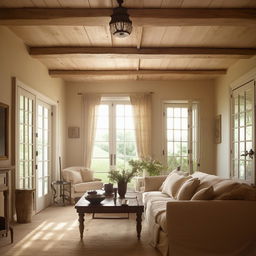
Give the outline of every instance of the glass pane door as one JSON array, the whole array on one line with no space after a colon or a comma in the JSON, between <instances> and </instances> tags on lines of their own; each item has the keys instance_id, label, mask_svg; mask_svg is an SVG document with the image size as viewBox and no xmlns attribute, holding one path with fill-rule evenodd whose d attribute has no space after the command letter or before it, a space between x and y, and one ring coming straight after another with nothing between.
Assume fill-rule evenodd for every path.
<instances>
[{"instance_id":1,"label":"glass pane door","mask_svg":"<svg viewBox=\"0 0 256 256\"><path fill-rule=\"evenodd\" d=\"M110 165L112 164L112 160L110 163L110 127L109 123L110 117L109 112L110 114L110 106L112 105L106 104L101 104L98 109L96 119L97 119L96 132L93 151L93 156L92 160L91 169L95 171L98 178L106 179L106 174L110 169Z\"/></svg>"},{"instance_id":2,"label":"glass pane door","mask_svg":"<svg viewBox=\"0 0 256 256\"><path fill-rule=\"evenodd\" d=\"M34 119L35 97L31 94L24 90L20 89L18 91L17 109L18 119L18 133L17 131L18 136L19 146L17 154L18 158L17 164L18 162L17 183L17 188L24 189L31 189L35 188L35 184L34 177L35 179L34 165L35 167L34 147L35 141L34 136L34 132L35 124Z\"/></svg>"},{"instance_id":3,"label":"glass pane door","mask_svg":"<svg viewBox=\"0 0 256 256\"><path fill-rule=\"evenodd\" d=\"M232 175L233 177L241 180L245 180L249 182L254 183L254 150L255 152L254 143L254 131L255 127L254 122L254 82L251 82L237 89L232 92L232 158L232 164L231 162L232 170Z\"/></svg>"},{"instance_id":4,"label":"glass pane door","mask_svg":"<svg viewBox=\"0 0 256 256\"><path fill-rule=\"evenodd\" d=\"M166 158L167 164L170 171L180 166L182 170L187 171L191 173L196 170L199 164L198 141L198 107L196 103L189 104L189 103L180 104L178 103L174 103L172 104L165 104L165 111L166 139L165 143L166 147L164 151Z\"/></svg>"},{"instance_id":5,"label":"glass pane door","mask_svg":"<svg viewBox=\"0 0 256 256\"><path fill-rule=\"evenodd\" d=\"M51 169L51 106L45 103L38 101L37 106L37 212L45 208L49 203L49 188Z\"/></svg>"},{"instance_id":6,"label":"glass pane door","mask_svg":"<svg viewBox=\"0 0 256 256\"><path fill-rule=\"evenodd\" d=\"M116 125L115 134L116 134L114 143L116 149L114 153L114 165L118 168L128 168L129 164L128 162L132 159L133 159L137 158L136 141L135 136L135 132L132 107L130 104L116 104L115 107L115 117Z\"/></svg>"},{"instance_id":7,"label":"glass pane door","mask_svg":"<svg viewBox=\"0 0 256 256\"><path fill-rule=\"evenodd\" d=\"M132 107L130 103L126 101L127 102L118 101L116 102L111 100L109 101L106 100L100 105L98 110L97 117L96 134L94 144L93 155L91 168L95 171L95 177L100 178L105 182L108 182L108 173L110 169L119 168L127 168L129 160L137 158L136 142L135 137L135 131L134 124Z\"/></svg>"}]
</instances>

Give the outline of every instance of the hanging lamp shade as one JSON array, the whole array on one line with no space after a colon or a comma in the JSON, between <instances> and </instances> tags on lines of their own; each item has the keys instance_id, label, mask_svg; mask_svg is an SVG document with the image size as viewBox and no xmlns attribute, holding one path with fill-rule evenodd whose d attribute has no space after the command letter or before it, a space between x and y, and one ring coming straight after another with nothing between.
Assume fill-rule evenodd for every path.
<instances>
[{"instance_id":1,"label":"hanging lamp shade","mask_svg":"<svg viewBox=\"0 0 256 256\"><path fill-rule=\"evenodd\" d=\"M122 6L123 0L117 0L119 6L113 9L113 13L111 16L111 20L109 24L110 26L110 30L113 35L120 38L123 38L130 35L132 31L132 22L129 18L129 14L127 12L127 8L123 7Z\"/></svg>"}]
</instances>

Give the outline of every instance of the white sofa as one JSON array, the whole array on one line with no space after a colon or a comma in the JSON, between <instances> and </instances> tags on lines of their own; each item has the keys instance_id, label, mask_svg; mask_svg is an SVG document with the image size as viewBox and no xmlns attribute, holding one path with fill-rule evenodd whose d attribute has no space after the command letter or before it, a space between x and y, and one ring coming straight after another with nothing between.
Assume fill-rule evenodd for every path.
<instances>
[{"instance_id":1,"label":"white sofa","mask_svg":"<svg viewBox=\"0 0 256 256\"><path fill-rule=\"evenodd\" d=\"M101 180L93 177L93 172L90 170L84 167L80 167L74 166L76 167L71 167L63 169L62 172L63 179L66 181L71 182L71 195L72 199L78 198L82 196L87 190L94 190L101 189L103 188L103 184Z\"/></svg>"},{"instance_id":2,"label":"white sofa","mask_svg":"<svg viewBox=\"0 0 256 256\"><path fill-rule=\"evenodd\" d=\"M185 183L181 183L175 195L171 197L167 194L162 192L163 186L160 188L167 176L145 177L145 191L143 194L143 199L145 207L145 219L148 224L149 233L151 244L159 250L163 256L215 256L219 255L226 256L251 256L256 255L256 212L255 189L245 184L240 184L230 180L224 180L214 175L210 175L200 172L196 172L190 177L186 179L186 183L191 178L198 178L199 182L192 193L194 198L198 197L202 191L211 191L208 195L208 199L215 199L213 200L178 200L177 195L181 194L181 189ZM212 198L209 197L212 192Z\"/></svg>"}]
</instances>

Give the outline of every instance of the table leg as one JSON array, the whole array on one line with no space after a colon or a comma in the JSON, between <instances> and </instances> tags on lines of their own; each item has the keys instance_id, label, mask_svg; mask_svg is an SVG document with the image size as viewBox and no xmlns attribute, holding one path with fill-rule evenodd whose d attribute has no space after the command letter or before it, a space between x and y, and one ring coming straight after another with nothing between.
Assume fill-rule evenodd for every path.
<instances>
[{"instance_id":1,"label":"table leg","mask_svg":"<svg viewBox=\"0 0 256 256\"><path fill-rule=\"evenodd\" d=\"M140 236L142 227L141 223L142 221L142 212L137 212L136 215L136 220L137 224L136 222L137 236L138 240L140 240Z\"/></svg>"},{"instance_id":2,"label":"table leg","mask_svg":"<svg viewBox=\"0 0 256 256\"><path fill-rule=\"evenodd\" d=\"M84 225L84 213L79 213L79 224L80 238L83 239Z\"/></svg>"}]
</instances>

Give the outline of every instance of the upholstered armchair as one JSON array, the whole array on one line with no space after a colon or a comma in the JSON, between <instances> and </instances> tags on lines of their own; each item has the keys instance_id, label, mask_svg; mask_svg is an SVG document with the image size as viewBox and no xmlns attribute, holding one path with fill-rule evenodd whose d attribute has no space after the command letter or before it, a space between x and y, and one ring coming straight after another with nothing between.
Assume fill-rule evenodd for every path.
<instances>
[{"instance_id":1,"label":"upholstered armchair","mask_svg":"<svg viewBox=\"0 0 256 256\"><path fill-rule=\"evenodd\" d=\"M78 198L82 196L87 190L93 190L102 189L103 185L103 184L100 179L94 178L93 176L93 172L90 170L84 167L70 167L62 170L62 175L64 180L70 182L71 182L71 195L72 199Z\"/></svg>"}]
</instances>

